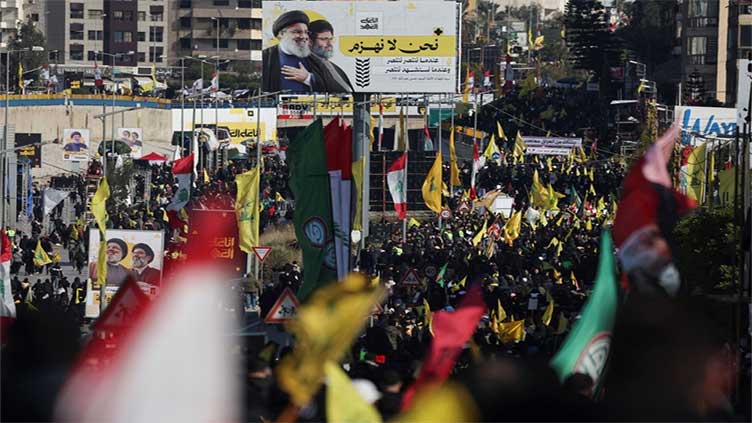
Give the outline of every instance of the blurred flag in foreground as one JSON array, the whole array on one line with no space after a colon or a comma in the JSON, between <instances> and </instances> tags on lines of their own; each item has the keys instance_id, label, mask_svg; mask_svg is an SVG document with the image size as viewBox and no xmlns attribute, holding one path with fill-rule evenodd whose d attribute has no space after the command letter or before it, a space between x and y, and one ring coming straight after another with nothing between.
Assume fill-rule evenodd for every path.
<instances>
[{"instance_id":1,"label":"blurred flag in foreground","mask_svg":"<svg viewBox=\"0 0 752 423\"><path fill-rule=\"evenodd\" d=\"M584 307L580 318L551 362L551 367L555 370L562 381L575 372L589 375L594 382L594 386L598 387L609 354L611 342L611 336L617 309L617 297L616 270L611 235L609 231L604 231L601 235L601 240L599 252L599 261L594 290Z\"/></svg>"}]
</instances>

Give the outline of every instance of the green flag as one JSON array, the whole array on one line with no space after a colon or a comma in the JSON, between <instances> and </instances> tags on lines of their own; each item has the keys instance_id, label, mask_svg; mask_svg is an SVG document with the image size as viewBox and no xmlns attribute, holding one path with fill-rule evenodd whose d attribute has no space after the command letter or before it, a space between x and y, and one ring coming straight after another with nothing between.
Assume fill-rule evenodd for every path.
<instances>
[{"instance_id":1,"label":"green flag","mask_svg":"<svg viewBox=\"0 0 752 423\"><path fill-rule=\"evenodd\" d=\"M320 119L315 121L304 130L290 143L287 153L287 160L289 164L289 185L295 198L295 210L293 218L297 239L303 254L303 283L298 293L298 299L303 300L319 287L336 280L336 260L328 173L322 123Z\"/></svg>"},{"instance_id":2,"label":"green flag","mask_svg":"<svg viewBox=\"0 0 752 423\"><path fill-rule=\"evenodd\" d=\"M615 260L613 254L613 244L610 232L606 229L601 236L599 264L594 289L584 308L579 319L563 344L550 363L559 376L560 380L564 380L573 373L580 373L587 374L593 379L596 392L609 354L612 333L617 307L617 284L615 274Z\"/></svg>"}]
</instances>

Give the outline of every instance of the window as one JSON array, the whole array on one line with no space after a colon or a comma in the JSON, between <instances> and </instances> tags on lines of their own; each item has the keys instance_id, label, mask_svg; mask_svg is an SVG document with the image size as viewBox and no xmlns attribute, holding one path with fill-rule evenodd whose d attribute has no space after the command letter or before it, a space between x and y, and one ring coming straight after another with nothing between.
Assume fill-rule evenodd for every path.
<instances>
[{"instance_id":1,"label":"window","mask_svg":"<svg viewBox=\"0 0 752 423\"><path fill-rule=\"evenodd\" d=\"M229 40L227 39L220 39L219 42L219 48L228 48L229 42ZM216 38L214 39L212 39L212 48L216 49L217 47L217 42Z\"/></svg>"},{"instance_id":2,"label":"window","mask_svg":"<svg viewBox=\"0 0 752 423\"><path fill-rule=\"evenodd\" d=\"M70 3L70 13L69 17L72 19L83 19L84 17L84 3ZM82 60L83 56L83 53L81 53L81 59L74 59L77 60Z\"/></svg>"},{"instance_id":3,"label":"window","mask_svg":"<svg viewBox=\"0 0 752 423\"><path fill-rule=\"evenodd\" d=\"M142 52L138 52L137 56L138 58L138 62L145 62L146 60L146 53Z\"/></svg>"},{"instance_id":4,"label":"window","mask_svg":"<svg viewBox=\"0 0 752 423\"><path fill-rule=\"evenodd\" d=\"M262 50L262 45L261 40L251 40L251 49L255 51L258 51Z\"/></svg>"},{"instance_id":5,"label":"window","mask_svg":"<svg viewBox=\"0 0 752 423\"><path fill-rule=\"evenodd\" d=\"M97 61L98 59L96 51L87 51L87 60L90 61Z\"/></svg>"},{"instance_id":6,"label":"window","mask_svg":"<svg viewBox=\"0 0 752 423\"><path fill-rule=\"evenodd\" d=\"M238 8L251 8L253 7L252 3L254 3L250 0L238 0Z\"/></svg>"},{"instance_id":7,"label":"window","mask_svg":"<svg viewBox=\"0 0 752 423\"><path fill-rule=\"evenodd\" d=\"M163 48L161 47L150 47L149 50L149 54L150 62L157 62L161 63L162 61Z\"/></svg>"},{"instance_id":8,"label":"window","mask_svg":"<svg viewBox=\"0 0 752 423\"><path fill-rule=\"evenodd\" d=\"M150 20L153 22L159 22L163 21L163 14L161 13L157 13L159 14L151 14L150 16Z\"/></svg>"},{"instance_id":9,"label":"window","mask_svg":"<svg viewBox=\"0 0 752 423\"><path fill-rule=\"evenodd\" d=\"M707 52L707 37L689 37L688 42L689 51L689 55L705 55Z\"/></svg>"},{"instance_id":10,"label":"window","mask_svg":"<svg viewBox=\"0 0 752 423\"><path fill-rule=\"evenodd\" d=\"M139 11L138 14L138 21L146 21L146 12L144 11Z\"/></svg>"},{"instance_id":11,"label":"window","mask_svg":"<svg viewBox=\"0 0 752 423\"><path fill-rule=\"evenodd\" d=\"M114 33L114 41L117 43L131 42L133 41L132 32L128 32L116 31Z\"/></svg>"},{"instance_id":12,"label":"window","mask_svg":"<svg viewBox=\"0 0 752 423\"><path fill-rule=\"evenodd\" d=\"M180 0L179 3L179 8L184 9L188 9L192 8L192 4L191 0Z\"/></svg>"},{"instance_id":13,"label":"window","mask_svg":"<svg viewBox=\"0 0 752 423\"><path fill-rule=\"evenodd\" d=\"M123 20L123 11L121 10L117 10L113 12L113 18L116 20Z\"/></svg>"},{"instance_id":14,"label":"window","mask_svg":"<svg viewBox=\"0 0 752 423\"><path fill-rule=\"evenodd\" d=\"M240 19L237 19L237 24L239 29L251 29L251 19L242 18L238 18Z\"/></svg>"},{"instance_id":15,"label":"window","mask_svg":"<svg viewBox=\"0 0 752 423\"><path fill-rule=\"evenodd\" d=\"M752 25L740 25L740 30L739 35L740 33L739 46L741 48L748 48L752 47Z\"/></svg>"},{"instance_id":16,"label":"window","mask_svg":"<svg viewBox=\"0 0 752 423\"><path fill-rule=\"evenodd\" d=\"M718 12L719 4L718 0L690 0L688 6L688 13L689 17L718 17Z\"/></svg>"},{"instance_id":17,"label":"window","mask_svg":"<svg viewBox=\"0 0 752 423\"><path fill-rule=\"evenodd\" d=\"M163 28L161 27L150 27L149 36L149 41L152 42L162 42L163 40Z\"/></svg>"},{"instance_id":18,"label":"window","mask_svg":"<svg viewBox=\"0 0 752 423\"><path fill-rule=\"evenodd\" d=\"M103 40L103 31L99 31L89 30L88 32L87 39L90 40Z\"/></svg>"},{"instance_id":19,"label":"window","mask_svg":"<svg viewBox=\"0 0 752 423\"><path fill-rule=\"evenodd\" d=\"M71 23L69 29L69 38L72 40L83 40L84 38L83 24L77 23Z\"/></svg>"},{"instance_id":20,"label":"window","mask_svg":"<svg viewBox=\"0 0 752 423\"><path fill-rule=\"evenodd\" d=\"M185 50L191 49L191 39L186 37L187 38L181 38L180 41L180 48L183 49L187 49Z\"/></svg>"},{"instance_id":21,"label":"window","mask_svg":"<svg viewBox=\"0 0 752 423\"><path fill-rule=\"evenodd\" d=\"M159 22L163 21L163 16L164 10L163 6L150 6L149 13L150 11L150 18L152 22Z\"/></svg>"},{"instance_id":22,"label":"window","mask_svg":"<svg viewBox=\"0 0 752 423\"><path fill-rule=\"evenodd\" d=\"M188 29L191 28L191 17L180 17L180 28Z\"/></svg>"},{"instance_id":23,"label":"window","mask_svg":"<svg viewBox=\"0 0 752 423\"><path fill-rule=\"evenodd\" d=\"M37 13L32 13L31 16L31 20L34 22L39 22L39 14Z\"/></svg>"},{"instance_id":24,"label":"window","mask_svg":"<svg viewBox=\"0 0 752 423\"><path fill-rule=\"evenodd\" d=\"M247 39L241 39L237 40L237 49L240 50L250 50L251 48L251 40Z\"/></svg>"},{"instance_id":25,"label":"window","mask_svg":"<svg viewBox=\"0 0 752 423\"><path fill-rule=\"evenodd\" d=\"M103 15L103 11L102 10L94 9L89 9L88 12L88 19L98 19L96 20L102 19Z\"/></svg>"},{"instance_id":26,"label":"window","mask_svg":"<svg viewBox=\"0 0 752 423\"><path fill-rule=\"evenodd\" d=\"M229 6L229 0L213 0L213 5L216 6Z\"/></svg>"},{"instance_id":27,"label":"window","mask_svg":"<svg viewBox=\"0 0 752 423\"><path fill-rule=\"evenodd\" d=\"M69 50L69 54L70 60L83 60L84 56L84 46L79 44L70 44L68 50Z\"/></svg>"},{"instance_id":28,"label":"window","mask_svg":"<svg viewBox=\"0 0 752 423\"><path fill-rule=\"evenodd\" d=\"M138 32L138 41L142 42L146 40L145 33L146 32Z\"/></svg>"}]
</instances>

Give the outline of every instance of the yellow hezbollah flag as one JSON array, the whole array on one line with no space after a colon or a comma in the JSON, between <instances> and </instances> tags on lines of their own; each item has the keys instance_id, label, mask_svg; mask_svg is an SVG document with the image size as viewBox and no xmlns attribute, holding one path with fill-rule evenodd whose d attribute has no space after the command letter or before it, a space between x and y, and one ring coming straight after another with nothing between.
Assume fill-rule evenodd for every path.
<instances>
[{"instance_id":1,"label":"yellow hezbollah flag","mask_svg":"<svg viewBox=\"0 0 752 423\"><path fill-rule=\"evenodd\" d=\"M421 226L420 222L416 220L417 219L411 217L408 221L408 227L412 228L414 226L419 227Z\"/></svg>"},{"instance_id":2,"label":"yellow hezbollah flag","mask_svg":"<svg viewBox=\"0 0 752 423\"><path fill-rule=\"evenodd\" d=\"M362 194L363 196L362 190L364 166L364 159L362 156L360 159L352 163L351 167L352 169L352 177L355 187L356 195L355 210L352 229L355 230L362 230Z\"/></svg>"},{"instance_id":3,"label":"yellow hezbollah flag","mask_svg":"<svg viewBox=\"0 0 752 423\"><path fill-rule=\"evenodd\" d=\"M549 326L553 316L554 305L554 301L553 299L547 291L548 303L548 304L542 316L542 322L547 326Z\"/></svg>"},{"instance_id":4,"label":"yellow hezbollah flag","mask_svg":"<svg viewBox=\"0 0 752 423\"><path fill-rule=\"evenodd\" d=\"M96 192L91 201L91 211L96 221L103 239L105 235L106 223L108 217L106 209L106 201L110 195L110 189L106 177L103 177Z\"/></svg>"},{"instance_id":5,"label":"yellow hezbollah flag","mask_svg":"<svg viewBox=\"0 0 752 423\"><path fill-rule=\"evenodd\" d=\"M457 164L457 160L455 146L455 131L453 127L450 133L449 150L450 148L450 185L455 186L461 186L462 184L459 176L460 172Z\"/></svg>"},{"instance_id":6,"label":"yellow hezbollah flag","mask_svg":"<svg viewBox=\"0 0 752 423\"><path fill-rule=\"evenodd\" d=\"M507 140L507 138L503 129L502 125L497 121L496 123L498 136L500 140Z\"/></svg>"},{"instance_id":7,"label":"yellow hezbollah flag","mask_svg":"<svg viewBox=\"0 0 752 423\"><path fill-rule=\"evenodd\" d=\"M498 323L500 339L502 343L517 342L521 341L525 339L525 333L524 320L518 320L505 323Z\"/></svg>"},{"instance_id":8,"label":"yellow hezbollah flag","mask_svg":"<svg viewBox=\"0 0 752 423\"><path fill-rule=\"evenodd\" d=\"M442 177L442 161L441 152L438 152L434 163L428 173L422 187L422 196L424 201L428 208L439 214L441 211Z\"/></svg>"},{"instance_id":9,"label":"yellow hezbollah flag","mask_svg":"<svg viewBox=\"0 0 752 423\"><path fill-rule=\"evenodd\" d=\"M397 133L395 134L397 142L395 143L395 147L392 151L408 151L409 144L407 138L407 131L406 124L405 120L404 107L400 109L399 121Z\"/></svg>"},{"instance_id":10,"label":"yellow hezbollah flag","mask_svg":"<svg viewBox=\"0 0 752 423\"><path fill-rule=\"evenodd\" d=\"M40 239L38 240L36 248L34 253L33 262L34 265L40 267L53 262L49 257L44 249L42 248Z\"/></svg>"},{"instance_id":11,"label":"yellow hezbollah flag","mask_svg":"<svg viewBox=\"0 0 752 423\"><path fill-rule=\"evenodd\" d=\"M500 302L501 301L497 299L497 305L496 316L499 322L501 322L507 318L507 314L505 310L502 306Z\"/></svg>"},{"instance_id":12,"label":"yellow hezbollah flag","mask_svg":"<svg viewBox=\"0 0 752 423\"><path fill-rule=\"evenodd\" d=\"M702 202L704 198L705 180L706 151L707 143L703 143L692 151L687 160L687 171L686 175L687 183L687 196L696 201Z\"/></svg>"},{"instance_id":13,"label":"yellow hezbollah flag","mask_svg":"<svg viewBox=\"0 0 752 423\"><path fill-rule=\"evenodd\" d=\"M204 183L208 184L210 183L210 179L208 173L206 169L204 169L203 174Z\"/></svg>"},{"instance_id":14,"label":"yellow hezbollah flag","mask_svg":"<svg viewBox=\"0 0 752 423\"><path fill-rule=\"evenodd\" d=\"M519 131L519 129L516 135L514 148L513 155L515 157L519 157L523 156L526 148L526 144L523 139Z\"/></svg>"},{"instance_id":15,"label":"yellow hezbollah flag","mask_svg":"<svg viewBox=\"0 0 752 423\"><path fill-rule=\"evenodd\" d=\"M260 175L259 166L246 172L236 176L237 192L235 206L239 237L239 246L241 250L247 253L252 253L252 247L259 245L259 183Z\"/></svg>"},{"instance_id":16,"label":"yellow hezbollah flag","mask_svg":"<svg viewBox=\"0 0 752 423\"><path fill-rule=\"evenodd\" d=\"M486 160L498 160L500 157L500 151L497 145L496 146L495 137L493 133L489 142L483 154ZM496 158L493 156L496 155Z\"/></svg>"},{"instance_id":17,"label":"yellow hezbollah flag","mask_svg":"<svg viewBox=\"0 0 752 423\"><path fill-rule=\"evenodd\" d=\"M18 72L18 84L19 90L21 90L22 93L24 89L23 72L23 66L19 61ZM7 57L6 60L8 60Z\"/></svg>"},{"instance_id":18,"label":"yellow hezbollah flag","mask_svg":"<svg viewBox=\"0 0 752 423\"><path fill-rule=\"evenodd\" d=\"M472 241L473 246L477 246L481 241L485 235L487 231L487 221L484 221L483 227L479 231L473 238Z\"/></svg>"},{"instance_id":19,"label":"yellow hezbollah flag","mask_svg":"<svg viewBox=\"0 0 752 423\"><path fill-rule=\"evenodd\" d=\"M275 195L275 201L278 202L284 202L286 201L284 197L278 192L276 192ZM355 166L353 166L353 171L355 168ZM362 175L361 176L362 178Z\"/></svg>"},{"instance_id":20,"label":"yellow hezbollah flag","mask_svg":"<svg viewBox=\"0 0 752 423\"><path fill-rule=\"evenodd\" d=\"M521 228L521 211L516 211L506 223L503 229L504 238L508 245L512 245L513 241L519 237Z\"/></svg>"},{"instance_id":21,"label":"yellow hezbollah flag","mask_svg":"<svg viewBox=\"0 0 752 423\"><path fill-rule=\"evenodd\" d=\"M326 413L327 421L334 423L347 423L351 422L374 423L382 423L381 417L377 410L370 404L356 391L347 374L334 362L328 360L324 367L327 381L326 400Z\"/></svg>"},{"instance_id":22,"label":"yellow hezbollah flag","mask_svg":"<svg viewBox=\"0 0 752 423\"><path fill-rule=\"evenodd\" d=\"M426 299L424 297L423 301L424 321L424 325L428 328L430 333L433 334L432 321L432 312L430 308L430 306Z\"/></svg>"},{"instance_id":23,"label":"yellow hezbollah flag","mask_svg":"<svg viewBox=\"0 0 752 423\"><path fill-rule=\"evenodd\" d=\"M396 417L393 423L440 422L463 422L476 421L481 417L474 400L462 385L452 382L447 382L437 386L429 387L418 391L411 407L406 411Z\"/></svg>"},{"instance_id":24,"label":"yellow hezbollah flag","mask_svg":"<svg viewBox=\"0 0 752 423\"><path fill-rule=\"evenodd\" d=\"M372 286L366 278L357 274L350 274L340 283L329 284L313 292L306 304L301 307L296 318L287 322L287 330L296 337L296 348L281 361L278 367L279 384L290 395L292 403L298 406L306 405L319 388L324 379L324 364L328 361L338 362L365 325L367 317L384 296L384 289L379 286Z\"/></svg>"}]
</instances>

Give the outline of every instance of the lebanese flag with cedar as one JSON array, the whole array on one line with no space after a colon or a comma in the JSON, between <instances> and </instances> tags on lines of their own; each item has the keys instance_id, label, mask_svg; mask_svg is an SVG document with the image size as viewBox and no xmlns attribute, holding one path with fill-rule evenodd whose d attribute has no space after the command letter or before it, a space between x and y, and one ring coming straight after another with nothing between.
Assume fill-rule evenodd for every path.
<instances>
[{"instance_id":1,"label":"lebanese flag with cedar","mask_svg":"<svg viewBox=\"0 0 752 423\"><path fill-rule=\"evenodd\" d=\"M406 187L404 186L406 169L407 153L403 153L390 167L387 174L387 180L391 196L396 210L398 214L398 218L401 220L405 219L407 215L407 210Z\"/></svg>"}]
</instances>

